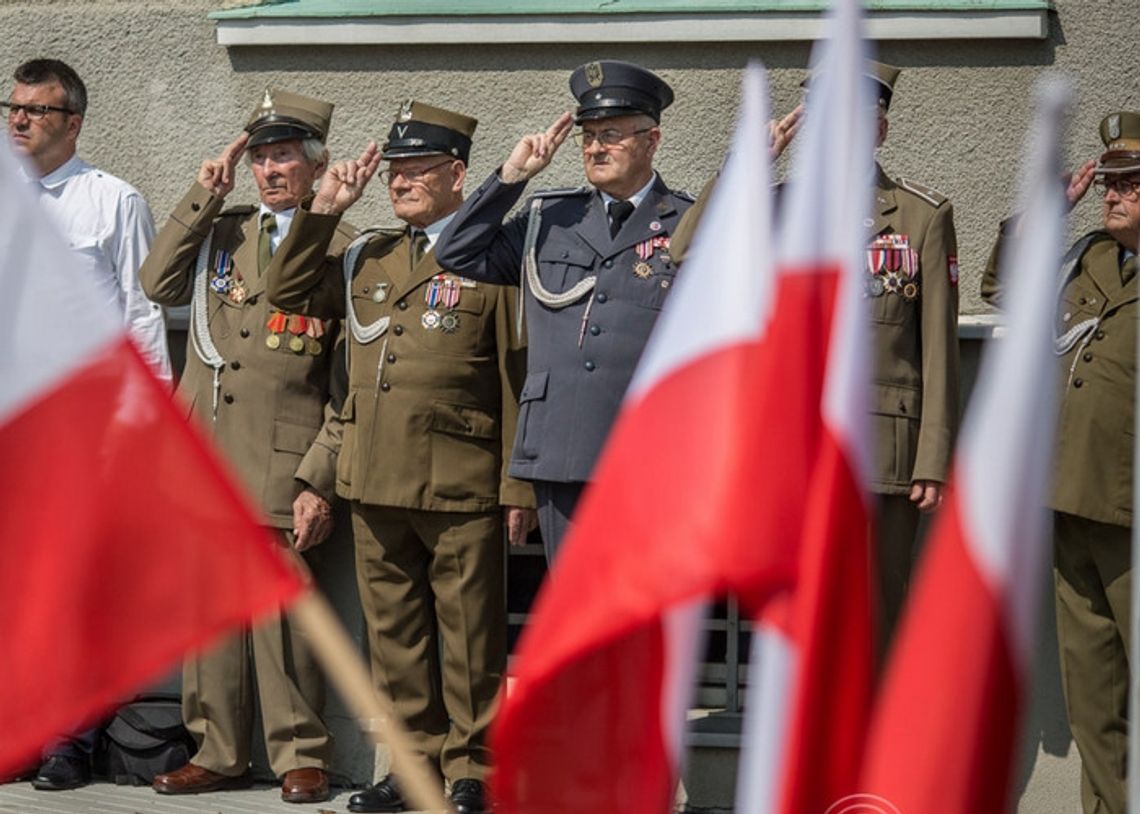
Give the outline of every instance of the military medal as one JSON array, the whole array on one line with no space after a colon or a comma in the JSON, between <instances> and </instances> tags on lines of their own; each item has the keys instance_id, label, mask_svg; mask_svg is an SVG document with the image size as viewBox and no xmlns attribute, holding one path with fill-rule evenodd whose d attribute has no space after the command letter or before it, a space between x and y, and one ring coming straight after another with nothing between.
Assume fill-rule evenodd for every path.
<instances>
[{"instance_id":1,"label":"military medal","mask_svg":"<svg viewBox=\"0 0 1140 814\"><path fill-rule=\"evenodd\" d=\"M388 283L378 283L372 293L372 300L376 303L382 303L386 300Z\"/></svg>"},{"instance_id":2,"label":"military medal","mask_svg":"<svg viewBox=\"0 0 1140 814\"><path fill-rule=\"evenodd\" d=\"M309 354L313 356L319 356L323 350L321 343L318 339L311 337L307 337L305 341L306 349Z\"/></svg>"},{"instance_id":3,"label":"military medal","mask_svg":"<svg viewBox=\"0 0 1140 814\"><path fill-rule=\"evenodd\" d=\"M909 301L912 301L916 299L918 295L918 285L913 282L907 282L902 289L902 294L905 299Z\"/></svg>"},{"instance_id":4,"label":"military medal","mask_svg":"<svg viewBox=\"0 0 1140 814\"><path fill-rule=\"evenodd\" d=\"M421 323L424 328L428 330L433 330L439 327L441 320L439 312L433 309L428 309L421 317Z\"/></svg>"},{"instance_id":5,"label":"military medal","mask_svg":"<svg viewBox=\"0 0 1140 814\"><path fill-rule=\"evenodd\" d=\"M459 280L455 278L447 278L443 280L443 287L441 299L443 306L449 310L456 308L459 303L462 289Z\"/></svg>"},{"instance_id":6,"label":"military medal","mask_svg":"<svg viewBox=\"0 0 1140 814\"><path fill-rule=\"evenodd\" d=\"M288 323L288 316L284 312L273 310L270 315L267 321L266 326L270 333L266 338L265 343L271 349L275 350L279 348L282 340L280 335L285 331Z\"/></svg>"},{"instance_id":7,"label":"military medal","mask_svg":"<svg viewBox=\"0 0 1140 814\"><path fill-rule=\"evenodd\" d=\"M265 343L268 348L275 350L279 348L281 343L281 337L277 334L271 334L266 337Z\"/></svg>"},{"instance_id":8,"label":"military medal","mask_svg":"<svg viewBox=\"0 0 1140 814\"><path fill-rule=\"evenodd\" d=\"M292 336L289 340L288 345L289 349L295 353L304 353L306 345L302 335L306 333L308 329L308 321L306 317L296 314L290 314L287 318L287 330Z\"/></svg>"},{"instance_id":9,"label":"military medal","mask_svg":"<svg viewBox=\"0 0 1140 814\"><path fill-rule=\"evenodd\" d=\"M216 256L216 262L213 276L210 282L210 286L211 290L220 295L227 295L233 283L232 272L232 264L231 255L226 250L219 250Z\"/></svg>"},{"instance_id":10,"label":"military medal","mask_svg":"<svg viewBox=\"0 0 1140 814\"><path fill-rule=\"evenodd\" d=\"M634 275L641 279L647 279L652 273L652 266L643 260L638 262L634 265L633 271Z\"/></svg>"},{"instance_id":11,"label":"military medal","mask_svg":"<svg viewBox=\"0 0 1140 814\"><path fill-rule=\"evenodd\" d=\"M445 333L455 333L458 329L460 323L459 316L453 312L447 312L441 316L439 321L440 329Z\"/></svg>"},{"instance_id":12,"label":"military medal","mask_svg":"<svg viewBox=\"0 0 1140 814\"><path fill-rule=\"evenodd\" d=\"M878 276L873 276L867 281L866 290L867 295L871 297L879 297L883 295L885 291L885 286L882 278Z\"/></svg>"},{"instance_id":13,"label":"military medal","mask_svg":"<svg viewBox=\"0 0 1140 814\"><path fill-rule=\"evenodd\" d=\"M902 287L901 279L897 272L889 271L881 278L886 291L893 293L899 293Z\"/></svg>"},{"instance_id":14,"label":"military medal","mask_svg":"<svg viewBox=\"0 0 1140 814\"><path fill-rule=\"evenodd\" d=\"M299 354L305 352L305 341L299 336L294 336L290 338L288 345L289 349L295 353Z\"/></svg>"}]
</instances>

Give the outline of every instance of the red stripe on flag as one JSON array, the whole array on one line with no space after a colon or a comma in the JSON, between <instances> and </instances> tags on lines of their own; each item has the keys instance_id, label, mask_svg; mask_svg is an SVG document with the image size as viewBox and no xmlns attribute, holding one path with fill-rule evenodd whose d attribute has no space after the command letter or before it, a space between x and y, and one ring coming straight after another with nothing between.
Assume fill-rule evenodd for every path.
<instances>
[{"instance_id":1,"label":"red stripe on flag","mask_svg":"<svg viewBox=\"0 0 1140 814\"><path fill-rule=\"evenodd\" d=\"M204 645L227 628L280 607L300 590L300 583L195 433L191 430L125 337L0 427L0 445L5 452L0 478L0 613L5 630L0 649L0 775L20 767L48 739L88 721L173 666L186 651Z\"/></svg>"},{"instance_id":2,"label":"red stripe on flag","mask_svg":"<svg viewBox=\"0 0 1140 814\"><path fill-rule=\"evenodd\" d=\"M979 571L967 543L958 491L951 489L934 530L897 639L874 718L861 788L884 798L904 812L1007 812L1009 803L1015 741L1024 688L1012 658L1002 602Z\"/></svg>"}]
</instances>

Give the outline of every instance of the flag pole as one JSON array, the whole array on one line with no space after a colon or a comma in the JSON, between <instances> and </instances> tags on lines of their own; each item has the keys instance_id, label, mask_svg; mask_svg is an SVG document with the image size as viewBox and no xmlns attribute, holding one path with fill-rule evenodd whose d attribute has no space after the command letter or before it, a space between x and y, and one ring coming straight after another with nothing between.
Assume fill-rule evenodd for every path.
<instances>
[{"instance_id":1,"label":"flag pole","mask_svg":"<svg viewBox=\"0 0 1140 814\"><path fill-rule=\"evenodd\" d=\"M307 633L308 643L324 671L373 743L378 746L386 746L391 753L393 771L399 778L401 789L417 809L433 811L454 811L444 800L440 784L428 767L424 758L416 753L409 734L388 698L374 684L356 646L347 633L327 601L316 589L310 588L288 609L291 615Z\"/></svg>"}]
</instances>

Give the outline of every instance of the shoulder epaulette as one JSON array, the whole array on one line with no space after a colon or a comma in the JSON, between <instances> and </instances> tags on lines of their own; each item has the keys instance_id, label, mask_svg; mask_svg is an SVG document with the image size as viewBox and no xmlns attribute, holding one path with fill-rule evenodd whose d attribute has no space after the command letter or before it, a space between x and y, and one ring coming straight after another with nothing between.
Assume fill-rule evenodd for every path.
<instances>
[{"instance_id":1,"label":"shoulder epaulette","mask_svg":"<svg viewBox=\"0 0 1140 814\"><path fill-rule=\"evenodd\" d=\"M258 210L260 208L254 205L238 205L226 209L219 213L219 217L230 216L247 216Z\"/></svg>"},{"instance_id":2,"label":"shoulder epaulette","mask_svg":"<svg viewBox=\"0 0 1140 814\"><path fill-rule=\"evenodd\" d=\"M686 190L672 189L671 192L674 196L691 203L696 202L696 196Z\"/></svg>"},{"instance_id":3,"label":"shoulder epaulette","mask_svg":"<svg viewBox=\"0 0 1140 814\"><path fill-rule=\"evenodd\" d=\"M563 188L537 191L530 196L533 198L551 198L568 197L589 194L594 191L592 187L586 186L572 188Z\"/></svg>"},{"instance_id":4,"label":"shoulder epaulette","mask_svg":"<svg viewBox=\"0 0 1140 814\"><path fill-rule=\"evenodd\" d=\"M924 200L936 208L947 202L947 197L938 191L905 178L899 178L896 183L903 189L911 193Z\"/></svg>"}]
</instances>

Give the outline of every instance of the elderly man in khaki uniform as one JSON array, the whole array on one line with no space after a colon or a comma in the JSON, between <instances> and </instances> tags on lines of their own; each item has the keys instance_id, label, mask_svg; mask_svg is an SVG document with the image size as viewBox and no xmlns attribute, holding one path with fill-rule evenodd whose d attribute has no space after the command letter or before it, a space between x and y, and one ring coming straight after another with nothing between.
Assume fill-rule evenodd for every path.
<instances>
[{"instance_id":1,"label":"elderly man in khaki uniform","mask_svg":"<svg viewBox=\"0 0 1140 814\"><path fill-rule=\"evenodd\" d=\"M1130 607L1133 464L1137 323L1137 250L1140 243L1140 112L1119 112L1105 117L1099 131L1106 149L1098 162L1088 161L1071 177L1067 192L1070 206L1082 200L1094 178L1102 199L1104 227L1077 239L1064 258L1059 279L1046 275L1041 284L1059 286L1054 338L1060 403L1050 506L1054 512L1054 572L1057 624L1063 688L1071 730L1082 759L1081 794L1085 813L1123 814L1126 810L1128 717L1131 651ZM1017 218L1005 221L982 282L982 296L994 305L1001 301L997 264L1002 239L1017 228Z\"/></svg>"},{"instance_id":2,"label":"elderly man in khaki uniform","mask_svg":"<svg viewBox=\"0 0 1140 814\"><path fill-rule=\"evenodd\" d=\"M475 119L417 102L407 102L379 154L372 144L360 159L333 165L309 208L303 207L271 267L269 295L277 306L347 321L349 392L342 412L343 440L337 471L337 492L351 502L359 587L369 630L374 680L390 694L420 753L438 765L451 786L451 800L460 814L488 811L483 785L491 764L486 738L506 662L503 523L512 543L522 543L535 522L531 487L506 476L525 368L517 289L480 283L440 270L431 247L460 205ZM367 233L346 250L330 244L342 212L358 199L382 157L391 163L381 175L396 214L407 228ZM401 812L405 808L397 783L390 775L349 799L349 811Z\"/></svg>"},{"instance_id":3,"label":"elderly man in khaki uniform","mask_svg":"<svg viewBox=\"0 0 1140 814\"><path fill-rule=\"evenodd\" d=\"M272 306L265 292L269 259L291 225L297 207L327 166L326 139L333 105L280 90L267 90L244 131L217 159L204 161L196 180L159 234L141 271L143 286L152 300L168 306L192 305L186 367L178 391L191 414L219 446L283 543L308 556L330 531L336 456L314 442L324 417L337 323L299 311L287 312ZM317 802L329 797L327 772L332 750L330 734L320 716L324 695L322 677L301 631L284 615L225 642L185 665L183 676L183 716L199 748L187 766L155 778L154 789L163 794L187 794L231 788L247 781L256 685L270 766L283 779L282 798L289 802ZM259 206L222 207L233 186L237 161L247 153L261 200ZM336 247L346 246L355 232L342 226L331 236Z\"/></svg>"},{"instance_id":4,"label":"elderly man in khaki uniform","mask_svg":"<svg viewBox=\"0 0 1140 814\"><path fill-rule=\"evenodd\" d=\"M874 436L871 490L879 497L876 541L880 652L885 653L901 613L910 576L920 512L931 512L940 505L956 434L958 410L957 251L952 204L940 193L905 179L892 180L876 162L873 209L867 223L869 240L865 255L865 292L872 318L872 428ZM888 132L887 115L900 69L870 61L868 79L874 83L878 126L876 147L883 146ZM711 182L681 223L674 241L674 257L684 258L712 187ZM776 156L796 133L800 109L770 125L771 150Z\"/></svg>"}]
</instances>

